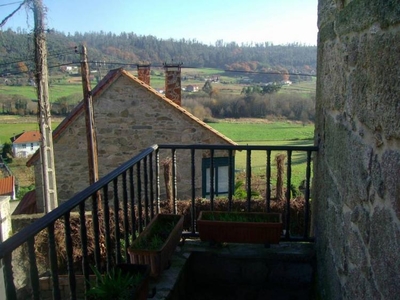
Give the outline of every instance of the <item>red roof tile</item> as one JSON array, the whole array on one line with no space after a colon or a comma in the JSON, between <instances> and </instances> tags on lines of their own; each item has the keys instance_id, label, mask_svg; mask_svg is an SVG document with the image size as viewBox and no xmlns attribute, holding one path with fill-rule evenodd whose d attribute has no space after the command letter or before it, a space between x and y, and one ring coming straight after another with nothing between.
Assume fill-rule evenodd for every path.
<instances>
[{"instance_id":1,"label":"red roof tile","mask_svg":"<svg viewBox=\"0 0 400 300\"><path fill-rule=\"evenodd\" d=\"M13 143L18 143L18 144L22 143L26 143L39 142L40 140L41 135L39 131L26 131L16 136L14 140L14 138L12 139Z\"/></svg>"},{"instance_id":2,"label":"red roof tile","mask_svg":"<svg viewBox=\"0 0 400 300\"><path fill-rule=\"evenodd\" d=\"M0 180L0 196L7 195L12 195L12 194L14 190L14 186L15 180L13 176L11 176L1 179Z\"/></svg>"}]
</instances>

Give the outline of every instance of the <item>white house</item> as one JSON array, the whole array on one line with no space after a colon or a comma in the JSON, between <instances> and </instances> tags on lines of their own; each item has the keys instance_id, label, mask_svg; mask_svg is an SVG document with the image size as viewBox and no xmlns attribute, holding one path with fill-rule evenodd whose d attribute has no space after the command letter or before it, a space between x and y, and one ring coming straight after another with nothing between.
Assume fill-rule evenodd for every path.
<instances>
[{"instance_id":1,"label":"white house","mask_svg":"<svg viewBox=\"0 0 400 300\"><path fill-rule=\"evenodd\" d=\"M39 131L27 131L22 133L11 138L12 144L12 149L14 157L28 157L32 155L39 149L40 145L40 143L41 135Z\"/></svg>"}]
</instances>

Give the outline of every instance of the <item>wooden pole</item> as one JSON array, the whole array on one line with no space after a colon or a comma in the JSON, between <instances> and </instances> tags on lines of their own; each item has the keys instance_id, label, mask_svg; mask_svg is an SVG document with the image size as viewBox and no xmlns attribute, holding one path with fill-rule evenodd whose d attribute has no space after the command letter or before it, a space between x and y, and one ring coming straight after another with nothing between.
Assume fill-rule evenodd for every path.
<instances>
[{"instance_id":1,"label":"wooden pole","mask_svg":"<svg viewBox=\"0 0 400 300\"><path fill-rule=\"evenodd\" d=\"M91 89L90 82L90 74L88 65L87 52L86 47L82 45L81 50L81 70L83 93L84 99L85 115L86 127L87 149L88 158L89 174L89 181L90 185L94 183L99 180L98 169L98 153L97 140L95 128L95 124L93 106L93 102ZM92 213L97 213L95 210L101 210L102 207L100 191L97 191L95 195L93 195L93 201L97 202L97 206Z\"/></svg>"},{"instance_id":2,"label":"wooden pole","mask_svg":"<svg viewBox=\"0 0 400 300\"><path fill-rule=\"evenodd\" d=\"M42 173L43 189L44 210L47 214L49 212L58 206L56 182L53 146L50 109L48 86L47 50L46 42L46 38L44 26L44 12L42 0L32 0L35 26L34 34L35 44L35 56L36 72L35 76L37 88L39 119L39 123L41 134L41 143L40 148Z\"/></svg>"},{"instance_id":3,"label":"wooden pole","mask_svg":"<svg viewBox=\"0 0 400 300\"><path fill-rule=\"evenodd\" d=\"M87 147L88 158L89 172L89 183L92 184L99 180L98 171L98 161L97 142L94 121L93 105L92 101L92 97L89 74L89 69L87 59L87 51L85 46L82 46L81 51L81 67L82 83L84 100L85 112L86 127Z\"/></svg>"}]
</instances>

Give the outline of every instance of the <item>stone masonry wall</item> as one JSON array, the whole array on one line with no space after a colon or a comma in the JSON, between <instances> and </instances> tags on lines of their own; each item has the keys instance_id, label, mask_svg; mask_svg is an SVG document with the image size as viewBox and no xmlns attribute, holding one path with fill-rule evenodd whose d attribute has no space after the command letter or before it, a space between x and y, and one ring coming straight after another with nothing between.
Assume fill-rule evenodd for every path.
<instances>
[{"instance_id":1,"label":"stone masonry wall","mask_svg":"<svg viewBox=\"0 0 400 300\"><path fill-rule=\"evenodd\" d=\"M322 299L399 299L400 283L400 95L400 67L399 63L400 45L400 1L392 0L319 0L318 13L319 20L317 98L317 115L315 137L320 149L315 161L313 211L318 263L318 288Z\"/></svg>"},{"instance_id":2,"label":"stone masonry wall","mask_svg":"<svg viewBox=\"0 0 400 300\"><path fill-rule=\"evenodd\" d=\"M176 109L143 86L122 75L107 89L98 97L94 99L94 113L98 147L99 176L102 177L145 149L154 144L227 144L227 142L196 122L180 111ZM88 186L88 169L86 143L85 122L84 114L81 114L62 134L54 144L55 158L59 204L69 199L75 194ZM178 179L178 196L182 199L190 195L190 171L190 151L183 152L177 149ZM201 196L201 161L203 153L198 150L196 158L196 178L197 196ZM160 151L160 161L171 153ZM36 172L37 187L42 177ZM163 185L162 170L160 169L161 186ZM35 168L38 172L40 168Z\"/></svg>"}]
</instances>

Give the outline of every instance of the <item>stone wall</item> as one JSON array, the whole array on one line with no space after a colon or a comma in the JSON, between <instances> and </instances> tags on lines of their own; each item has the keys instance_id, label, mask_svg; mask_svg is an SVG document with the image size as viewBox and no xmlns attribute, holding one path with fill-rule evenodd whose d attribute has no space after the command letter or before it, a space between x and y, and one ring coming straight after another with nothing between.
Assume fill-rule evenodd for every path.
<instances>
[{"instance_id":1,"label":"stone wall","mask_svg":"<svg viewBox=\"0 0 400 300\"><path fill-rule=\"evenodd\" d=\"M99 96L94 98L94 114L98 147L99 177L102 177L153 144L228 144L228 142L193 119L172 104L128 76L121 76ZM85 117L82 113L78 118L74 120L54 143L54 147L58 194L59 204L69 199L74 195L88 186L88 168L86 142ZM177 166L178 196L182 199L191 195L191 184L190 151L177 150ZM196 151L196 178L197 196L201 196L201 162L204 152ZM37 160L35 168L35 178L37 187L41 187L41 176ZM160 151L160 161L164 158L171 155L170 151ZM37 188L37 199L41 199L41 189ZM162 170L160 169L161 186L163 186ZM44 206L39 204L39 208Z\"/></svg>"},{"instance_id":2,"label":"stone wall","mask_svg":"<svg viewBox=\"0 0 400 300\"><path fill-rule=\"evenodd\" d=\"M10 203L11 197L9 196L0 196L0 243L7 239L12 233L11 222L11 216ZM0 262L0 299L5 299L5 289L3 269L3 264L1 259Z\"/></svg>"},{"instance_id":3,"label":"stone wall","mask_svg":"<svg viewBox=\"0 0 400 300\"><path fill-rule=\"evenodd\" d=\"M400 106L400 67L398 63L400 48L400 1L362 0L319 0L319 16L317 100L315 139L320 149L315 161L313 208L318 264L318 286L322 299L396 299L400 290Z\"/></svg>"}]
</instances>

